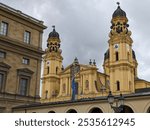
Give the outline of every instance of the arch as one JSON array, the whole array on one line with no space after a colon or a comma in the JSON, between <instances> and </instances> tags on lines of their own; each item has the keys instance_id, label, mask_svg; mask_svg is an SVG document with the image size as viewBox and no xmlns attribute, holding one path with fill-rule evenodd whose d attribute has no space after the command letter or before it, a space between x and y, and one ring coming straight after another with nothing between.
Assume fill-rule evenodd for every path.
<instances>
[{"instance_id":1,"label":"arch","mask_svg":"<svg viewBox=\"0 0 150 130\"><path fill-rule=\"evenodd\" d=\"M88 113L103 113L103 112L100 108L96 107L93 108L92 107Z\"/></svg>"},{"instance_id":2,"label":"arch","mask_svg":"<svg viewBox=\"0 0 150 130\"><path fill-rule=\"evenodd\" d=\"M123 110L119 113L134 113L133 109L129 106L125 105L123 105Z\"/></svg>"},{"instance_id":3,"label":"arch","mask_svg":"<svg viewBox=\"0 0 150 130\"><path fill-rule=\"evenodd\" d=\"M70 109L65 113L76 113L78 112L74 109Z\"/></svg>"},{"instance_id":4,"label":"arch","mask_svg":"<svg viewBox=\"0 0 150 130\"><path fill-rule=\"evenodd\" d=\"M150 113L150 101L147 101L149 102L145 105L147 106L144 106L143 112L148 113Z\"/></svg>"},{"instance_id":5,"label":"arch","mask_svg":"<svg viewBox=\"0 0 150 130\"><path fill-rule=\"evenodd\" d=\"M56 113L56 112L52 110L52 111L47 112L49 113Z\"/></svg>"},{"instance_id":6,"label":"arch","mask_svg":"<svg viewBox=\"0 0 150 130\"><path fill-rule=\"evenodd\" d=\"M147 113L150 113L150 105L148 109L147 108Z\"/></svg>"}]
</instances>

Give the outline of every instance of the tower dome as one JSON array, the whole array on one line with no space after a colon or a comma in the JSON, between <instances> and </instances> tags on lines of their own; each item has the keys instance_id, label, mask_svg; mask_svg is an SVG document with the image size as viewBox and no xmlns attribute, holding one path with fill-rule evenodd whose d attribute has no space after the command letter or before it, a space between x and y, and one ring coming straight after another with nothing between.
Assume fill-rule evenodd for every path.
<instances>
[{"instance_id":1,"label":"tower dome","mask_svg":"<svg viewBox=\"0 0 150 130\"><path fill-rule=\"evenodd\" d=\"M55 26L51 26L53 27L53 31L49 33L49 38L58 38L59 40L59 33L55 31Z\"/></svg>"},{"instance_id":2,"label":"tower dome","mask_svg":"<svg viewBox=\"0 0 150 130\"><path fill-rule=\"evenodd\" d=\"M114 18L115 17L119 17L117 16L122 17L126 17L126 15L125 11L122 10L119 5L121 4L118 2L117 1L118 7L114 12L112 16Z\"/></svg>"}]
</instances>

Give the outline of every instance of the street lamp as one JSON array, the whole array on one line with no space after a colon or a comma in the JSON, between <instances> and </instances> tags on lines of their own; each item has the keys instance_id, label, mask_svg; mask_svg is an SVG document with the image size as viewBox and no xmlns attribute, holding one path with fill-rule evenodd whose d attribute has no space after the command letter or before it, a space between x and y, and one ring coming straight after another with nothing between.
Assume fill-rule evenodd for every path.
<instances>
[{"instance_id":1,"label":"street lamp","mask_svg":"<svg viewBox=\"0 0 150 130\"><path fill-rule=\"evenodd\" d=\"M124 99L123 95L121 94L120 93L120 98L119 96L117 103L116 101L116 106L113 106L114 100L115 102L115 98L112 94L110 90L109 93L109 94L107 98L108 100L108 102L113 110L114 110L115 113L121 113L119 112L123 111Z\"/></svg>"}]
</instances>

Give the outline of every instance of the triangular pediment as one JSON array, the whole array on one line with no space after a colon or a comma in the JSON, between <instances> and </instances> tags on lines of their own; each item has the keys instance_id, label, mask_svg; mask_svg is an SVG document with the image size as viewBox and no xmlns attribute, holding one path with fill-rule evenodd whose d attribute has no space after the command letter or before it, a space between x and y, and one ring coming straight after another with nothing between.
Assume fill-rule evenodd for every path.
<instances>
[{"instance_id":1,"label":"triangular pediment","mask_svg":"<svg viewBox=\"0 0 150 130\"><path fill-rule=\"evenodd\" d=\"M88 65L80 64L77 65L80 66L80 70L84 70L97 69L96 67ZM73 64L71 64L65 68L62 72L63 73L70 73L71 67L72 69Z\"/></svg>"},{"instance_id":2,"label":"triangular pediment","mask_svg":"<svg viewBox=\"0 0 150 130\"><path fill-rule=\"evenodd\" d=\"M3 62L0 62L0 67L10 69L11 67L11 66Z\"/></svg>"},{"instance_id":3,"label":"triangular pediment","mask_svg":"<svg viewBox=\"0 0 150 130\"><path fill-rule=\"evenodd\" d=\"M20 72L22 72L31 74L35 73L33 71L27 68L22 68L17 70Z\"/></svg>"}]
</instances>

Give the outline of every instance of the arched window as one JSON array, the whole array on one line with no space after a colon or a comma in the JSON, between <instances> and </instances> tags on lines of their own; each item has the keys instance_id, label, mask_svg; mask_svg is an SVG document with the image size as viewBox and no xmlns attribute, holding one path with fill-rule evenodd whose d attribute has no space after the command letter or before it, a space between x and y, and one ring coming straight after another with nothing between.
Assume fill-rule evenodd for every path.
<instances>
[{"instance_id":1,"label":"arched window","mask_svg":"<svg viewBox=\"0 0 150 130\"><path fill-rule=\"evenodd\" d=\"M48 90L46 90L45 95L45 99L49 98L48 97Z\"/></svg>"},{"instance_id":2,"label":"arched window","mask_svg":"<svg viewBox=\"0 0 150 130\"><path fill-rule=\"evenodd\" d=\"M126 105L121 106L123 107L123 110L119 113L134 113L133 109L130 107Z\"/></svg>"},{"instance_id":3,"label":"arched window","mask_svg":"<svg viewBox=\"0 0 150 130\"><path fill-rule=\"evenodd\" d=\"M118 51L115 52L116 60L117 62L119 59L119 55Z\"/></svg>"},{"instance_id":4,"label":"arched window","mask_svg":"<svg viewBox=\"0 0 150 130\"><path fill-rule=\"evenodd\" d=\"M49 74L49 66L47 66L47 74Z\"/></svg>"},{"instance_id":5,"label":"arched window","mask_svg":"<svg viewBox=\"0 0 150 130\"><path fill-rule=\"evenodd\" d=\"M58 74L58 69L60 68L56 67L56 74Z\"/></svg>"},{"instance_id":6,"label":"arched window","mask_svg":"<svg viewBox=\"0 0 150 130\"><path fill-rule=\"evenodd\" d=\"M120 91L120 82L118 80L116 83L117 87L117 91Z\"/></svg>"}]
</instances>

